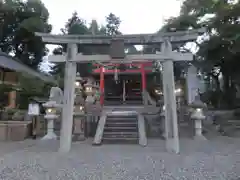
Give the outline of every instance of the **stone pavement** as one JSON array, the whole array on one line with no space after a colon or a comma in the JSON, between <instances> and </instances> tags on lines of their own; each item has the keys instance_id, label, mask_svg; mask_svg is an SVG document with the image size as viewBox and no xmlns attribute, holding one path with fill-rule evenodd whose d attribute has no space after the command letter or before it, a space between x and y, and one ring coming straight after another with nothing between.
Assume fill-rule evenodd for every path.
<instances>
[{"instance_id":1,"label":"stone pavement","mask_svg":"<svg viewBox=\"0 0 240 180\"><path fill-rule=\"evenodd\" d=\"M72 152L65 154L61 154L57 152L58 145L59 141L49 141L43 142L37 141L36 145L29 143L23 150L23 146L14 151L8 151L10 153L0 154L0 179L9 180L87 180L106 180L110 179L115 180L145 180L170 180L174 179L185 180L213 180L237 180L240 175L240 139L236 139L223 137L219 137L208 141L194 141L190 139L181 139L181 153L177 155L164 152L164 140L150 140L147 147L141 147L137 145L113 145L91 146L90 142L79 143L75 142L72 147ZM1 145L0 149L4 146Z\"/></svg>"},{"instance_id":2,"label":"stone pavement","mask_svg":"<svg viewBox=\"0 0 240 180\"><path fill-rule=\"evenodd\" d=\"M29 139L24 141L9 142L11 141L7 142L1 142L0 140L0 157L6 154L18 151L18 150L22 150L33 146L37 143L35 142L37 141Z\"/></svg>"}]
</instances>

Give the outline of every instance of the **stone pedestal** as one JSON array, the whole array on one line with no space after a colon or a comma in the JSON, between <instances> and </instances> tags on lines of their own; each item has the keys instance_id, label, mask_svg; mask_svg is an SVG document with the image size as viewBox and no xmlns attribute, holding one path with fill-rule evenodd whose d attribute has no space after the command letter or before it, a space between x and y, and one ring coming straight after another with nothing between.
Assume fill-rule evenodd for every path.
<instances>
[{"instance_id":1,"label":"stone pedestal","mask_svg":"<svg viewBox=\"0 0 240 180\"><path fill-rule=\"evenodd\" d=\"M83 115L75 115L74 118L73 134L73 139L76 141L81 141L85 140L84 127L85 124L84 117Z\"/></svg>"},{"instance_id":2,"label":"stone pedestal","mask_svg":"<svg viewBox=\"0 0 240 180\"><path fill-rule=\"evenodd\" d=\"M202 136L202 120L198 119L195 119L195 136Z\"/></svg>"},{"instance_id":3,"label":"stone pedestal","mask_svg":"<svg viewBox=\"0 0 240 180\"><path fill-rule=\"evenodd\" d=\"M162 137L164 139L168 138L167 137L166 131L165 128L165 122L166 124L165 119L165 114L164 113L166 112L162 111L160 114L161 123Z\"/></svg>"},{"instance_id":4,"label":"stone pedestal","mask_svg":"<svg viewBox=\"0 0 240 180\"><path fill-rule=\"evenodd\" d=\"M194 124L195 132L194 139L206 140L207 139L203 136L202 131L202 120L200 119L194 119Z\"/></svg>"},{"instance_id":5,"label":"stone pedestal","mask_svg":"<svg viewBox=\"0 0 240 180\"><path fill-rule=\"evenodd\" d=\"M191 120L194 121L194 128L195 132L194 135L194 139L200 139L204 140L207 139L203 136L202 131L202 120L206 119L205 118L205 117L200 110L195 110L195 113L194 111L191 117Z\"/></svg>"},{"instance_id":6,"label":"stone pedestal","mask_svg":"<svg viewBox=\"0 0 240 180\"><path fill-rule=\"evenodd\" d=\"M52 119L48 119L47 132L47 134L41 139L44 140L48 140L57 139L57 136L54 131L54 120Z\"/></svg>"}]
</instances>

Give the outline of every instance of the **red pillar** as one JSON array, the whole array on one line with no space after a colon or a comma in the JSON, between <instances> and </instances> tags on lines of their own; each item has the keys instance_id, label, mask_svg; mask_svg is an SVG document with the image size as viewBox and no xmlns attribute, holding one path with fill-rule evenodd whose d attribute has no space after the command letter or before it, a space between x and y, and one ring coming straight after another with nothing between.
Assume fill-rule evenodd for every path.
<instances>
[{"instance_id":1,"label":"red pillar","mask_svg":"<svg viewBox=\"0 0 240 180\"><path fill-rule=\"evenodd\" d=\"M146 75L144 67L144 64L141 64L141 68L140 72L141 70L142 84L142 90L143 104L146 105L147 105L148 101L147 103L146 94Z\"/></svg>"},{"instance_id":2,"label":"red pillar","mask_svg":"<svg viewBox=\"0 0 240 180\"><path fill-rule=\"evenodd\" d=\"M141 64L141 70L142 84L142 91L146 90L146 75L144 67L144 64Z\"/></svg>"},{"instance_id":3,"label":"red pillar","mask_svg":"<svg viewBox=\"0 0 240 180\"><path fill-rule=\"evenodd\" d=\"M100 70L100 104L103 105L104 101L104 67L101 67Z\"/></svg>"}]
</instances>

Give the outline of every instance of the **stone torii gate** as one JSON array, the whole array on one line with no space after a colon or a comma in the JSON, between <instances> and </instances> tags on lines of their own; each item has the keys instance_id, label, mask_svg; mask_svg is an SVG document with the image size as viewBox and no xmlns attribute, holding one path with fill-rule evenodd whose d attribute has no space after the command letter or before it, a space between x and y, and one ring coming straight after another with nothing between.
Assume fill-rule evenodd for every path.
<instances>
[{"instance_id":1,"label":"stone torii gate","mask_svg":"<svg viewBox=\"0 0 240 180\"><path fill-rule=\"evenodd\" d=\"M176 100L174 91L175 87L173 67L173 61L190 61L193 59L193 55L188 53L180 53L172 51L172 43L183 43L196 40L199 35L205 32L205 29L157 34L148 34L126 35L109 36L89 35L54 35L42 33L36 33L36 35L42 37L43 42L50 44L67 44L67 56L62 55L50 56L49 57L50 62L56 63L65 62L64 96L61 133L60 140L60 152L67 152L71 149L72 135L73 117L74 95L74 85L76 77L76 64L94 61L103 63L106 62L126 63L148 61L161 61L163 68L163 84L165 108L165 120L166 142L166 147L168 151L179 153L179 144L178 127L176 107ZM122 41L123 45L142 45L159 44L161 47L161 52L157 52L156 54L147 54L125 55L122 57L114 58L108 54L104 55L85 55L78 53L77 44L86 45L110 45L117 40Z\"/></svg>"}]
</instances>

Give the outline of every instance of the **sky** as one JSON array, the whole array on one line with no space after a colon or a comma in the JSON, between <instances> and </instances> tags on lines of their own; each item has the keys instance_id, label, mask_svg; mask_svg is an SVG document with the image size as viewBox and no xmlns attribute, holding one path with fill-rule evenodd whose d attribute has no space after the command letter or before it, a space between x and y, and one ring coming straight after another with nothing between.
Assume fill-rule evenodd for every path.
<instances>
[{"instance_id":1,"label":"sky","mask_svg":"<svg viewBox=\"0 0 240 180\"><path fill-rule=\"evenodd\" d=\"M89 24L94 18L101 25L105 25L105 18L108 14L112 12L121 19L120 31L125 34L133 34L154 33L159 30L164 23L164 20L172 16L177 16L179 13L181 2L181 0L117 0L119 1L113 0L42 0L48 10L50 15L49 22L53 27L52 33L56 34L60 33L60 29L64 27L64 25L71 16L74 11L77 11L80 17L85 20ZM54 47L50 47L51 51Z\"/></svg>"},{"instance_id":2,"label":"sky","mask_svg":"<svg viewBox=\"0 0 240 180\"><path fill-rule=\"evenodd\" d=\"M96 19L100 24L104 24L106 16L111 12L118 16L122 21L120 29L123 33L153 33L160 29L163 24L164 19L168 18L171 16L176 16L179 14L180 6L180 0L121 0L115 1L117 0L42 0L42 1L48 9L50 14L49 22L53 25L53 33L59 33L61 28L63 27L66 22L71 16L74 11L77 11L80 17L84 19L89 23L90 23L92 19Z\"/></svg>"}]
</instances>

